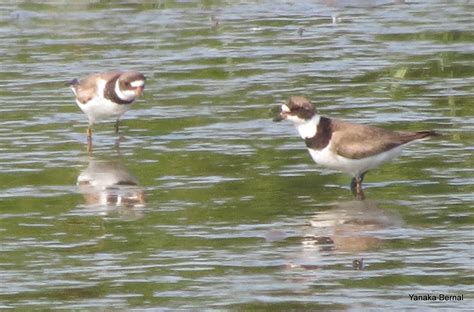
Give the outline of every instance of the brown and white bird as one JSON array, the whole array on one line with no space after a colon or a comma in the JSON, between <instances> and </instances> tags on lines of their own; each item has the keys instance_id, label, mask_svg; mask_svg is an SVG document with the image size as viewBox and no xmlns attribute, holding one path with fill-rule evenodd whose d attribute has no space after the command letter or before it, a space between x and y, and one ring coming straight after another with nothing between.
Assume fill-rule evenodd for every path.
<instances>
[{"instance_id":1,"label":"brown and white bird","mask_svg":"<svg viewBox=\"0 0 474 312\"><path fill-rule=\"evenodd\" d=\"M286 119L292 121L300 135L304 140L312 158L317 164L344 172L352 175L351 190L358 198L363 199L362 182L365 175L368 171L400 155L404 147L413 142L440 135L432 130L413 132L399 132L387 130L377 127L352 123L319 115L314 105L307 98L300 96L291 96L287 103L282 105L279 115L273 121L280 121Z\"/></svg>"},{"instance_id":2,"label":"brown and white bird","mask_svg":"<svg viewBox=\"0 0 474 312\"><path fill-rule=\"evenodd\" d=\"M126 111L130 109L131 105L143 92L146 80L144 75L136 71L109 71L90 75L81 80L75 79L67 83L74 93L76 102L80 108L88 117L89 121L89 125L87 129L87 137L90 143L92 135L92 127L94 123L103 119L112 118L116 119L115 130L117 133L119 129L119 119Z\"/></svg>"}]
</instances>

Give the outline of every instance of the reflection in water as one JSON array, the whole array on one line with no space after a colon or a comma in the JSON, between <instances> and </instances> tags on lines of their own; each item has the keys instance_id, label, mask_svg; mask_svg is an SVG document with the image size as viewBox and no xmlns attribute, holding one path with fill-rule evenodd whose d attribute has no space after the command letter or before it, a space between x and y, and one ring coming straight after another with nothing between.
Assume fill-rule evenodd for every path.
<instances>
[{"instance_id":1,"label":"reflection in water","mask_svg":"<svg viewBox=\"0 0 474 312\"><path fill-rule=\"evenodd\" d=\"M86 205L92 208L98 208L103 212L109 213L115 211L126 216L133 217L140 217L142 214L141 208L145 205L144 191L139 185L137 178L133 176L120 160L98 160L90 157L88 167L82 171L78 177L77 182L80 191L84 197Z\"/></svg>"},{"instance_id":2,"label":"reflection in water","mask_svg":"<svg viewBox=\"0 0 474 312\"><path fill-rule=\"evenodd\" d=\"M404 310L441 307L455 311L470 302L417 302L409 300L407 292L444 291L453 294L472 293L472 212L474 176L472 169L474 61L472 3L465 0L406 1L407 5L370 8L332 8L317 1L167 1L163 0L11 1L0 1L0 147L0 244L1 256L0 310L124 310L213 310ZM378 171L372 195L381 209L398 211L409 225L355 233L378 238L380 247L357 252L344 252L335 236L352 223L330 225L326 230L311 227L308 221L335 220L346 215L330 202L351 200L339 186L344 177L313 167L290 126L273 127L265 114L269 103L278 103L297 92L314 98L334 117L415 130L426 123L447 133L443 140L408 150L405 158ZM97 70L118 68L145 70L152 80L144 101L127 116L124 142L120 142L124 165L137 177L147 197L145 209L88 204L76 185L78 174L88 166L82 119L62 81ZM94 159L115 160L114 141L117 137L105 123L95 141ZM119 210L147 214L137 221L122 222ZM299 268L282 271L287 263L323 266L322 271ZM304 235L333 239L337 242L316 246L309 237L302 245ZM330 25L331 11L342 14L342 25ZM354 271L352 261L362 259L366 271ZM221 23L214 29L208 18L214 14ZM15 21L9 17L14 11L21 11ZM296 31L303 27L302 38Z\"/></svg>"},{"instance_id":3,"label":"reflection in water","mask_svg":"<svg viewBox=\"0 0 474 312\"><path fill-rule=\"evenodd\" d=\"M391 227L401 227L404 223L399 215L379 208L375 202L367 200L361 201L355 200L346 202L336 203L333 209L319 212L311 218L310 223L311 227L305 230L304 237L302 241L303 248L301 252L293 262L302 263L297 265L291 264L290 267L300 267L305 269L316 267L315 262L320 263L322 253L333 252L335 251L353 253L356 257L362 252L372 250L380 246L382 240L376 236L376 232ZM354 269L363 269L363 258L358 258L351 263Z\"/></svg>"},{"instance_id":4,"label":"reflection in water","mask_svg":"<svg viewBox=\"0 0 474 312\"><path fill-rule=\"evenodd\" d=\"M308 246L320 245L319 243L323 236L326 247L329 239L332 246L331 249L348 252L358 252L376 248L380 243L380 239L374 236L372 232L395 226L399 226L403 225L403 221L400 216L379 208L375 202L367 200L363 201L353 201L337 203L334 209L327 211L323 211L314 216L310 221L312 227L310 233L307 233L304 244Z\"/></svg>"}]
</instances>

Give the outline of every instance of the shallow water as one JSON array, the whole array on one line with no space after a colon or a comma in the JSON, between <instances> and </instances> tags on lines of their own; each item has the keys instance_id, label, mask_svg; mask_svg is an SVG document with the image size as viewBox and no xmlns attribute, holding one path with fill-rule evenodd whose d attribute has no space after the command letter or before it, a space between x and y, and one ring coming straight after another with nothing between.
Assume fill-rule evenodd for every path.
<instances>
[{"instance_id":1,"label":"shallow water","mask_svg":"<svg viewBox=\"0 0 474 312\"><path fill-rule=\"evenodd\" d=\"M349 7L346 1L130 1L70 1L7 1L0 4L0 234L0 308L33 309L165 309L296 309L366 310L391 309L468 309L473 299L473 192L474 68L473 3L469 1L422 1L393 4L389 1L361 1ZM349 191L349 176L315 166L290 123L271 123L272 107L297 93L311 98L322 114L364 123L379 124L387 128L412 130L437 129L444 136L409 147L399 159L367 174L365 182L367 201L355 201ZM112 121L95 125L93 153L87 154L85 143L86 121L63 82L93 72L126 67L142 71L148 77L145 96L124 116L120 135L114 134ZM410 301L409 294L464 294L464 301Z\"/></svg>"}]
</instances>

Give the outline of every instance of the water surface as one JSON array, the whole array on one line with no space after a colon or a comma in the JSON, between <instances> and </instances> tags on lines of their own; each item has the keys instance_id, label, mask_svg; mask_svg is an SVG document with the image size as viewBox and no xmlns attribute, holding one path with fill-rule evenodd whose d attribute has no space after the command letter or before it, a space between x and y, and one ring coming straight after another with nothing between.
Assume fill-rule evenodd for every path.
<instances>
[{"instance_id":1,"label":"water surface","mask_svg":"<svg viewBox=\"0 0 474 312\"><path fill-rule=\"evenodd\" d=\"M394 4L390 1L361 1L352 6L343 1L125 1L115 2L91 1L5 1L0 8L0 308L30 309L165 309L268 309L291 310L468 309L473 299L473 197L474 63L472 1L420 1ZM418 130L437 129L444 136L409 147L399 159L367 174L365 181L367 201L355 201L349 190L349 176L316 166L290 123L271 123L271 108L297 93L311 98L322 114L392 129ZM115 135L112 121L95 125L93 153L87 154L85 142L86 119L62 82L94 72L119 68L136 69L148 76L145 96L125 115L120 135ZM408 294L428 294L464 295L464 302L414 302Z\"/></svg>"}]
</instances>

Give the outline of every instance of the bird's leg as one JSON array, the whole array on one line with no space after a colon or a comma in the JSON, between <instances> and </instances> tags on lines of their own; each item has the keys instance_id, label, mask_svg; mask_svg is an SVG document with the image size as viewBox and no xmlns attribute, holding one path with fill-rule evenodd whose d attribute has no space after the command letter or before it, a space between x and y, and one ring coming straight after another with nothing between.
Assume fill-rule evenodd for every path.
<instances>
[{"instance_id":1,"label":"bird's leg","mask_svg":"<svg viewBox=\"0 0 474 312\"><path fill-rule=\"evenodd\" d=\"M362 183L366 172L365 172L360 175L355 177L352 179L350 187L353 194L356 198L360 200L364 200L365 198L365 196L362 187Z\"/></svg>"},{"instance_id":2,"label":"bird's leg","mask_svg":"<svg viewBox=\"0 0 474 312\"><path fill-rule=\"evenodd\" d=\"M114 124L115 132L116 133L120 132L119 131L119 119L117 119L115 125Z\"/></svg>"},{"instance_id":3,"label":"bird's leg","mask_svg":"<svg viewBox=\"0 0 474 312\"><path fill-rule=\"evenodd\" d=\"M87 152L90 153L92 152L92 140L88 140L87 143Z\"/></svg>"},{"instance_id":4,"label":"bird's leg","mask_svg":"<svg viewBox=\"0 0 474 312\"><path fill-rule=\"evenodd\" d=\"M356 191L356 186L357 182L356 181L356 177L354 177L351 181L350 188L353 195L356 196L357 192Z\"/></svg>"},{"instance_id":5,"label":"bird's leg","mask_svg":"<svg viewBox=\"0 0 474 312\"><path fill-rule=\"evenodd\" d=\"M362 178L358 178L356 182L356 198L360 200L364 200L365 199L365 195L362 188Z\"/></svg>"},{"instance_id":6,"label":"bird's leg","mask_svg":"<svg viewBox=\"0 0 474 312\"><path fill-rule=\"evenodd\" d=\"M93 126L89 125L86 131L87 139L89 141L93 140L92 139L92 127Z\"/></svg>"},{"instance_id":7,"label":"bird's leg","mask_svg":"<svg viewBox=\"0 0 474 312\"><path fill-rule=\"evenodd\" d=\"M92 152L92 126L90 123L86 131L87 139L87 149L88 153Z\"/></svg>"}]
</instances>

